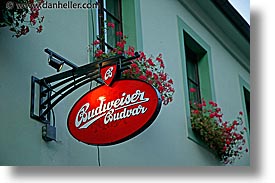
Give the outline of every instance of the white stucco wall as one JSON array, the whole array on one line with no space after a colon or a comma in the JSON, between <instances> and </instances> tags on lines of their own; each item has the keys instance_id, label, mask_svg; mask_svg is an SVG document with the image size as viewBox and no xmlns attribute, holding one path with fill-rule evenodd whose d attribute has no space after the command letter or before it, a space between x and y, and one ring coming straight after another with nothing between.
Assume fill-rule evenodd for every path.
<instances>
[{"instance_id":1,"label":"white stucco wall","mask_svg":"<svg viewBox=\"0 0 275 183\"><path fill-rule=\"evenodd\" d=\"M88 90L88 86L78 89L71 95L67 97L55 107L55 111L57 127L57 136L58 142L44 142L41 137L41 123L37 122L29 117L30 97L30 80L32 75L41 78L55 74L55 70L48 66L47 56L43 51L45 47L53 50L79 65L88 63L87 45L89 45L88 10L54 10L42 10L43 15L45 15L44 30L40 35L33 33L19 39L12 38L8 30L0 28L0 60L1 64L0 71L0 99L1 103L0 108L1 119L0 138L1 149L0 154L0 165L97 165L97 148L77 141L68 133L66 121L69 111L74 102ZM211 48L215 93L218 104L223 108L226 118L232 119L242 108L239 85L239 74L249 83L249 74L205 28L176 0L169 1L165 0L140 0L142 34L137 34L142 36L143 48L146 53L154 55L162 53L166 66L166 70L175 81L174 87L176 91L173 102L167 106L163 106L159 115L153 124L146 130L138 136L121 144L100 148L101 165L110 166L187 166L220 165L211 153L187 138L186 109L185 109L181 59L180 54L177 19L177 15L200 36ZM247 165L249 161L248 156L237 164Z\"/></svg>"}]
</instances>

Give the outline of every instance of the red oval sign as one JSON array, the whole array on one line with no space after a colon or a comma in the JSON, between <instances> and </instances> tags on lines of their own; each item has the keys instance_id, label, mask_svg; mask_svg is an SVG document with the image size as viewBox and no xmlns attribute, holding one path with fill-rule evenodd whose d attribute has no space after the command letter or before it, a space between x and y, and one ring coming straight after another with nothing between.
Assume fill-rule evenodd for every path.
<instances>
[{"instance_id":1,"label":"red oval sign","mask_svg":"<svg viewBox=\"0 0 275 183\"><path fill-rule=\"evenodd\" d=\"M127 80L119 80L114 82L111 87L106 85L102 85L88 92L79 99L70 111L67 124L70 132L76 139L87 144L94 145L113 145L127 140L137 135L150 126L160 111L161 105L161 100L159 92L151 85L143 81L126 79Z\"/></svg>"}]
</instances>

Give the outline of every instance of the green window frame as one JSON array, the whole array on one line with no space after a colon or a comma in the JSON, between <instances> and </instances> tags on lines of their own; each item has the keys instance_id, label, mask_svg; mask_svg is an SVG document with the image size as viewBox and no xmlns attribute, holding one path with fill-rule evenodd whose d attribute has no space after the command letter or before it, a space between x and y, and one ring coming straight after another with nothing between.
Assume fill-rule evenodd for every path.
<instances>
[{"instance_id":1,"label":"green window frame","mask_svg":"<svg viewBox=\"0 0 275 183\"><path fill-rule=\"evenodd\" d=\"M188 34L184 32L184 44L185 52L186 66L187 80L189 95L189 101L200 103L201 101L201 94L200 77L200 73L199 64L201 59L200 56L199 52L203 52L200 50L203 50L204 54L206 54L205 49L204 51L203 48L197 48L201 46L198 45L197 44L195 49L194 46L196 43ZM190 92L190 89L192 88L196 89L196 92Z\"/></svg>"},{"instance_id":2,"label":"green window frame","mask_svg":"<svg viewBox=\"0 0 275 183\"><path fill-rule=\"evenodd\" d=\"M96 40L98 35L103 36L106 43L105 46L101 46L102 49L106 49L116 46L114 45L118 40L113 39L117 37L115 32L119 31L123 32L124 35L128 36L127 42L126 46L130 45L135 47L138 50L142 50L143 46L142 34L141 19L140 0L101 0L97 2L99 4L97 9L90 9L88 15L88 33L89 31L88 41L89 45L95 38ZM115 29L110 29L104 34L101 28L104 24L104 21L109 21L115 23ZM89 57L89 61L93 62L94 58L93 57L93 52L90 52ZM90 0L91 4L94 0ZM100 3L104 3L101 6ZM106 41L105 36L107 39Z\"/></svg>"},{"instance_id":3,"label":"green window frame","mask_svg":"<svg viewBox=\"0 0 275 183\"><path fill-rule=\"evenodd\" d=\"M128 45L134 46L137 50L142 50L143 48L142 29L141 21L141 17L140 0L121 0L122 2L122 7L123 27L123 34L127 36L128 36L127 43L126 47Z\"/></svg>"},{"instance_id":4,"label":"green window frame","mask_svg":"<svg viewBox=\"0 0 275 183\"><path fill-rule=\"evenodd\" d=\"M197 58L193 60L197 65L197 72L199 84L199 100L203 98L208 101L211 100L215 100L214 85L213 74L212 70L211 49L209 45L190 27L179 17L177 17L178 28L180 47L180 51L182 64L182 68L184 92L184 101L186 109L187 129L187 137L194 142L204 146L198 138L197 138L192 130L190 118L190 107L189 102L192 97L189 92L188 79L187 59L189 58L188 53L188 49L191 49L195 54Z\"/></svg>"},{"instance_id":5,"label":"green window frame","mask_svg":"<svg viewBox=\"0 0 275 183\"><path fill-rule=\"evenodd\" d=\"M116 37L116 32L123 32L122 15L122 4L121 0L98 0L98 5L99 3L98 10L98 14L97 18L98 26L98 30L99 34L98 39L101 39L102 41L100 46L103 51L107 49L111 49L115 47L116 42L121 38ZM104 29L106 22L110 22L114 24L114 28L109 28L106 30Z\"/></svg>"}]
</instances>

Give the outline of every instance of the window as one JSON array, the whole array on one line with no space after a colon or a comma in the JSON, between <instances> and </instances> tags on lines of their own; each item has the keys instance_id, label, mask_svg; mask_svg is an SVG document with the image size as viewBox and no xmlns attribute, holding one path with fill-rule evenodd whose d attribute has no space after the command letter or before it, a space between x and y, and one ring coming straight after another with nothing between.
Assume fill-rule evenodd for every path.
<instances>
[{"instance_id":1,"label":"window","mask_svg":"<svg viewBox=\"0 0 275 183\"><path fill-rule=\"evenodd\" d=\"M244 120L244 125L247 129L247 136L249 146L250 144L250 86L248 81L243 78L243 77L239 75L240 90L241 98L243 109L242 111L244 115L243 114Z\"/></svg>"},{"instance_id":2,"label":"window","mask_svg":"<svg viewBox=\"0 0 275 183\"><path fill-rule=\"evenodd\" d=\"M201 102L201 98L204 97L209 94L206 93L211 93L211 91L206 91L210 88L209 87L205 87L206 85L210 85L210 82L206 80L210 78L207 75L209 72L204 71L208 69L207 65L205 68L205 64L201 63L206 61L204 59L207 55L207 51L198 44L188 33L184 32L183 31L184 37L184 41L185 55L186 65L187 77L189 96L189 101L196 102ZM190 92L190 88L192 88L196 89L196 92ZM209 95L207 98L209 99Z\"/></svg>"},{"instance_id":3,"label":"window","mask_svg":"<svg viewBox=\"0 0 275 183\"><path fill-rule=\"evenodd\" d=\"M178 17L178 27L180 43L180 50L182 63L183 77L184 96L186 109L187 124L188 134L188 138L192 140L197 143L202 144L198 138L197 138L192 130L190 118L190 108L189 101L196 102L201 102L202 97L203 98L208 101L211 100L215 100L215 96L213 90L213 80L211 62L211 50L208 44L194 31ZM195 88L197 92L193 93L189 92L191 88Z\"/></svg>"},{"instance_id":4,"label":"window","mask_svg":"<svg viewBox=\"0 0 275 183\"><path fill-rule=\"evenodd\" d=\"M140 1L132 0L97 0L98 4L98 9L90 9L88 16L88 25L90 30L89 33L89 37L90 41L101 38L102 42L100 46L104 51L110 49L115 46L116 42L120 41L118 37L116 36L116 32L123 32L124 35L128 36L127 42L126 46L130 45L134 47L139 50L142 49L142 39L141 18ZM111 22L115 25L114 29L109 29L105 31L101 28L106 27L106 22ZM93 62L93 56L94 55L90 54L90 61Z\"/></svg>"},{"instance_id":5,"label":"window","mask_svg":"<svg viewBox=\"0 0 275 183\"><path fill-rule=\"evenodd\" d=\"M187 77L188 86L189 92L189 97L190 101L195 102L199 102L201 101L200 86L199 78L198 61L199 61L197 56L195 52L191 50L187 45L185 51L186 59ZM192 88L196 89L197 92L192 93L190 92L190 88Z\"/></svg>"},{"instance_id":6,"label":"window","mask_svg":"<svg viewBox=\"0 0 275 183\"><path fill-rule=\"evenodd\" d=\"M102 41L101 48L102 50L109 49L113 48L118 40L119 39L116 35L116 32L122 32L122 26L123 28L122 21L122 7L121 0L98 0L99 5L98 12L98 17L99 37ZM115 27L114 28L110 28L106 31L105 32L104 28L107 22L109 22L114 23Z\"/></svg>"},{"instance_id":7,"label":"window","mask_svg":"<svg viewBox=\"0 0 275 183\"><path fill-rule=\"evenodd\" d=\"M248 127L250 130L250 93L247 88L243 87L244 97L245 107L248 123Z\"/></svg>"},{"instance_id":8,"label":"window","mask_svg":"<svg viewBox=\"0 0 275 183\"><path fill-rule=\"evenodd\" d=\"M188 103L189 105L189 101L194 102L200 103L202 98L206 100L211 100L212 98L211 92L209 71L208 58L208 52L189 34L185 31L183 31L184 41L184 47L186 67L186 74L188 89ZM194 136L191 126L189 130L188 132L188 136L193 140L199 143L200 141ZM191 87L192 88L196 89L196 92L190 92ZM188 121L188 125L192 126L191 125L191 121ZM188 116L190 116L190 109L188 112Z\"/></svg>"},{"instance_id":9,"label":"window","mask_svg":"<svg viewBox=\"0 0 275 183\"><path fill-rule=\"evenodd\" d=\"M248 138L249 140L250 128L250 86L249 84L243 77L239 76L240 87L241 91L241 96L243 109L245 126L248 130Z\"/></svg>"}]
</instances>

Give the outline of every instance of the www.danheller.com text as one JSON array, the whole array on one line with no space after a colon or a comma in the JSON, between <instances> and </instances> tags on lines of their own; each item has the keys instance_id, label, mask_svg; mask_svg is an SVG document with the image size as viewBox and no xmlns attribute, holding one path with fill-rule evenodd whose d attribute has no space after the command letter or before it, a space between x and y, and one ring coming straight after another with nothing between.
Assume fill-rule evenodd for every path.
<instances>
[{"instance_id":1,"label":"www.danheller.com text","mask_svg":"<svg viewBox=\"0 0 275 183\"><path fill-rule=\"evenodd\" d=\"M100 4L98 2L94 3L75 2L73 1L59 2L61 1L51 2L45 1L41 4L29 3L14 3L16 4L16 8L19 9L31 8L48 9L86 9L99 8ZM10 1L6 3L10 6L11 2L12 3L14 2Z\"/></svg>"}]
</instances>

